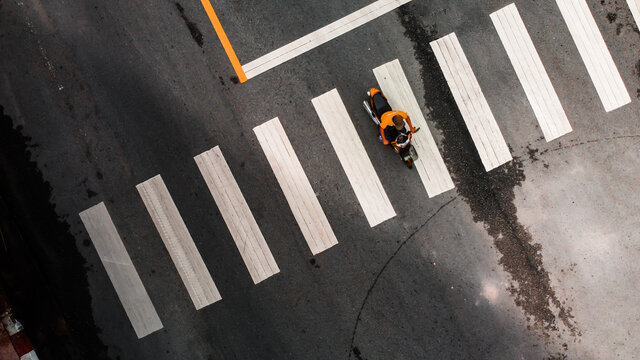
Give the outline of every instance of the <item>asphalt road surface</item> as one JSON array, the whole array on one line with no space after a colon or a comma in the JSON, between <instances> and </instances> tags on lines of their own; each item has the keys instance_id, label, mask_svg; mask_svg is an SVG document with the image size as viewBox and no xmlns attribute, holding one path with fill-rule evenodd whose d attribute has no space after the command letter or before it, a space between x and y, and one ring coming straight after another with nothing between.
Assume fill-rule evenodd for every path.
<instances>
[{"instance_id":1,"label":"asphalt road surface","mask_svg":"<svg viewBox=\"0 0 640 360\"><path fill-rule=\"evenodd\" d=\"M50 319L31 316L38 311L18 305L42 359L633 359L640 355L640 262L640 188L640 107L640 34L626 2L586 0L631 97L632 103L606 113L555 1L515 1L573 128L573 132L547 143L489 16L510 1L413 1L241 84L200 1L78 1L0 0L0 104L4 109L2 136L26 147L42 177L34 180L10 167L3 176L16 187L37 183L46 190L30 191L57 220L56 227L33 231L26 239L41 271L39 300L50 299L61 316ZM396 155L377 141L377 131L361 107L367 89L377 85L372 69L396 58L401 62L456 186L453 190L429 199L417 172L406 169ZM246 63L373 2L369 1L220 1L212 4L241 62ZM486 172L428 42L456 32L514 158L492 172ZM310 100L337 87L398 216L371 229ZM280 268L281 272L255 285L192 157L219 145ZM252 129L278 116L340 244L313 257ZM104 201L164 326L160 331L138 339L77 213ZM157 174L161 174L223 298L197 311L135 187ZM2 196L27 209L37 201L13 195Z\"/></svg>"}]
</instances>

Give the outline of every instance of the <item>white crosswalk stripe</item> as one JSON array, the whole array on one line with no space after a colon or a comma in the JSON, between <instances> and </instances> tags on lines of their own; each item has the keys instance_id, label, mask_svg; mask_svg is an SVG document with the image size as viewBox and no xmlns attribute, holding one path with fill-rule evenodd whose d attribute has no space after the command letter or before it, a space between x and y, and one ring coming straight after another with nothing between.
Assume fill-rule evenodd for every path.
<instances>
[{"instance_id":1,"label":"white crosswalk stripe","mask_svg":"<svg viewBox=\"0 0 640 360\"><path fill-rule=\"evenodd\" d=\"M339 243L320 205L289 140L278 118L275 118L255 128L254 131L280 185L297 222L313 254L315 255Z\"/></svg>"},{"instance_id":2,"label":"white crosswalk stripe","mask_svg":"<svg viewBox=\"0 0 640 360\"><path fill-rule=\"evenodd\" d=\"M433 197L445 192L454 188L453 182L427 124L421 109L398 60L397 59L372 70L378 83L393 109L404 111L408 114L414 127L418 127L422 130L415 134L412 142L420 158L414 163L416 168L429 196Z\"/></svg>"},{"instance_id":3,"label":"white crosswalk stripe","mask_svg":"<svg viewBox=\"0 0 640 360\"><path fill-rule=\"evenodd\" d=\"M606 111L611 111L630 103L631 99L618 70L606 45L588 5L585 0L556 0L558 6L567 25L599 96Z\"/></svg>"},{"instance_id":4,"label":"white crosswalk stripe","mask_svg":"<svg viewBox=\"0 0 640 360\"><path fill-rule=\"evenodd\" d=\"M536 116L546 140L551 141L572 131L571 126L554 88L515 4L511 4L491 14L491 18L519 79L523 87Z\"/></svg>"},{"instance_id":5,"label":"white crosswalk stripe","mask_svg":"<svg viewBox=\"0 0 640 360\"><path fill-rule=\"evenodd\" d=\"M163 326L142 282L104 204L103 202L83 211L79 215L89 235L101 261L111 281L138 338L142 338L162 328Z\"/></svg>"},{"instance_id":6,"label":"white crosswalk stripe","mask_svg":"<svg viewBox=\"0 0 640 360\"><path fill-rule=\"evenodd\" d=\"M337 88L311 100L334 148L359 202L371 227L375 226L397 215L396 214L370 160L337 90Z\"/></svg>"},{"instance_id":7,"label":"white crosswalk stripe","mask_svg":"<svg viewBox=\"0 0 640 360\"><path fill-rule=\"evenodd\" d=\"M279 272L279 269L271 252L227 163L224 158L220 148L216 147L199 155L194 158L219 209L254 282L256 284Z\"/></svg>"},{"instance_id":8,"label":"white crosswalk stripe","mask_svg":"<svg viewBox=\"0 0 640 360\"><path fill-rule=\"evenodd\" d=\"M465 55L455 33L453 33L430 43L443 72L477 149L485 169L489 171L511 160L512 156L486 100L481 88Z\"/></svg>"},{"instance_id":9,"label":"white crosswalk stripe","mask_svg":"<svg viewBox=\"0 0 640 360\"><path fill-rule=\"evenodd\" d=\"M145 205L161 237L196 308L200 309L221 299L220 294L210 275L176 206L161 176L158 175L136 186Z\"/></svg>"}]
</instances>

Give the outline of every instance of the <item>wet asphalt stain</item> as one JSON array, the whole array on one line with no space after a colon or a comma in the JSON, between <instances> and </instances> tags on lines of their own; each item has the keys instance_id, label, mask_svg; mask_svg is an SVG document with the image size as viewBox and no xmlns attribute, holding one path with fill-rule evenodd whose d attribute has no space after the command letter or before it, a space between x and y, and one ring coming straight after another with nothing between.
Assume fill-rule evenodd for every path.
<instances>
[{"instance_id":1,"label":"wet asphalt stain","mask_svg":"<svg viewBox=\"0 0 640 360\"><path fill-rule=\"evenodd\" d=\"M442 135L441 148L442 154L454 181L458 192L471 209L474 221L483 223L488 233L494 240L494 246L501 255L499 263L511 277L511 284L508 290L515 299L515 304L523 310L530 322L529 328L540 330L543 335L549 336L551 331L558 331L558 321L562 322L574 336L579 334L571 315L571 308L565 307L555 294L548 272L544 268L539 244L534 243L532 236L518 220L516 213L514 188L521 185L525 178L522 160L516 157L510 162L487 173L482 164L429 43L438 38L436 29L432 26L424 26L420 18L412 12L413 6L400 7L398 14L405 31L405 36L413 42L415 58L420 64L426 103L433 108L430 118ZM553 312L558 312L557 319Z\"/></svg>"},{"instance_id":2,"label":"wet asphalt stain","mask_svg":"<svg viewBox=\"0 0 640 360\"><path fill-rule=\"evenodd\" d=\"M175 5L181 16L188 28L194 41L198 44L198 46L202 48L203 44L203 35L195 23L191 21L185 14L185 10L180 3L176 2Z\"/></svg>"},{"instance_id":3,"label":"wet asphalt stain","mask_svg":"<svg viewBox=\"0 0 640 360\"><path fill-rule=\"evenodd\" d=\"M98 196L98 193L90 189L86 189L87 195L88 198L92 198L96 196L97 194Z\"/></svg>"},{"instance_id":4,"label":"wet asphalt stain","mask_svg":"<svg viewBox=\"0 0 640 360\"><path fill-rule=\"evenodd\" d=\"M353 347L352 351L354 355L357 360L365 360L362 356L361 352L358 347Z\"/></svg>"},{"instance_id":5,"label":"wet asphalt stain","mask_svg":"<svg viewBox=\"0 0 640 360\"><path fill-rule=\"evenodd\" d=\"M320 266L317 262L315 258L311 258L309 261L311 265L315 268L320 268Z\"/></svg>"},{"instance_id":6,"label":"wet asphalt stain","mask_svg":"<svg viewBox=\"0 0 640 360\"><path fill-rule=\"evenodd\" d=\"M70 234L68 223L58 217L51 199L51 187L43 178L31 154L31 139L23 135L20 127L14 128L12 119L4 114L4 108L0 106L0 229L3 244L0 248L0 288L4 288L16 316L23 324L41 359L107 359L107 349L98 336L99 330L94 324L91 306L91 298L88 288L86 263L76 246L75 238Z\"/></svg>"},{"instance_id":7,"label":"wet asphalt stain","mask_svg":"<svg viewBox=\"0 0 640 360\"><path fill-rule=\"evenodd\" d=\"M565 354L564 354L559 353L555 354L545 358L544 360L567 360L568 358L569 357Z\"/></svg>"},{"instance_id":8,"label":"wet asphalt stain","mask_svg":"<svg viewBox=\"0 0 640 360\"><path fill-rule=\"evenodd\" d=\"M640 31L636 25L634 20L628 7L619 5L617 0L608 0L610 1L601 0L600 5L608 9L606 16L606 18L610 24L616 23L616 35L621 35L625 28L630 30L640 35ZM617 21L622 19L622 21Z\"/></svg>"},{"instance_id":9,"label":"wet asphalt stain","mask_svg":"<svg viewBox=\"0 0 640 360\"><path fill-rule=\"evenodd\" d=\"M529 160L533 163L539 160L537 156L537 155L539 152L540 151L529 146L527 148L527 153L529 157Z\"/></svg>"}]
</instances>

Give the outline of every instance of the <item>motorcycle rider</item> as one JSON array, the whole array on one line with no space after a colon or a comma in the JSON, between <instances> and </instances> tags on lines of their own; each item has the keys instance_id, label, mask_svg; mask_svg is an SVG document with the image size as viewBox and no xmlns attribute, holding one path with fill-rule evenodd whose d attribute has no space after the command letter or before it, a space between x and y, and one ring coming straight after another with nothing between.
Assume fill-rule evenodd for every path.
<instances>
[{"instance_id":1,"label":"motorcycle rider","mask_svg":"<svg viewBox=\"0 0 640 360\"><path fill-rule=\"evenodd\" d=\"M414 128L407 113L400 111L386 111L380 118L380 126L379 124L381 138L384 145L389 145L390 141L388 140L394 141L400 134L408 136L409 133L413 134L419 131L421 128Z\"/></svg>"},{"instance_id":2,"label":"motorcycle rider","mask_svg":"<svg viewBox=\"0 0 640 360\"><path fill-rule=\"evenodd\" d=\"M371 119L379 128L379 140L385 145L392 145L393 150L400 155L402 159L409 169L413 168L414 161L419 159L416 149L412 144L412 135L420 130L419 128L414 128L410 118L406 112L393 110L382 91L376 88L372 88L367 92L368 100L363 101L363 105Z\"/></svg>"}]
</instances>

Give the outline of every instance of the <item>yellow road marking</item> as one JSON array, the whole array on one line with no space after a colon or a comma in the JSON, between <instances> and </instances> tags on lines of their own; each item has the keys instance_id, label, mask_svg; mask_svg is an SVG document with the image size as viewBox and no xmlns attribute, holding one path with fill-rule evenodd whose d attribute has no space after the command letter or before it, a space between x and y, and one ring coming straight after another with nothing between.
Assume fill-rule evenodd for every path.
<instances>
[{"instance_id":1,"label":"yellow road marking","mask_svg":"<svg viewBox=\"0 0 640 360\"><path fill-rule=\"evenodd\" d=\"M207 14L216 32L239 79L241 83L247 81L247 77L241 65L235 52L232 47L224 30L209 0L201 0Z\"/></svg>"}]
</instances>

